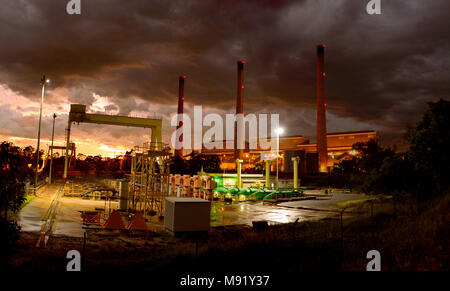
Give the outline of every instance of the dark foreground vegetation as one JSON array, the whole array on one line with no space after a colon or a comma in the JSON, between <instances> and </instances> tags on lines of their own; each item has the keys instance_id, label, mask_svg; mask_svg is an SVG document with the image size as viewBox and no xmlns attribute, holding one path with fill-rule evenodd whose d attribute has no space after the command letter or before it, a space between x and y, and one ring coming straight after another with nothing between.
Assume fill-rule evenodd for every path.
<instances>
[{"instance_id":1,"label":"dark foreground vegetation","mask_svg":"<svg viewBox=\"0 0 450 291\"><path fill-rule=\"evenodd\" d=\"M418 202L424 201L447 194L449 190L450 180L449 171L450 159L450 101L442 100L434 103L428 103L428 108L421 120L415 127L409 127L405 137L410 146L406 152L397 152L391 148L382 148L376 140L366 143L357 143L352 147L360 154L352 159L343 161L334 168L329 178L330 184L338 186L349 186L363 192L376 194L380 193L393 194L395 199L400 199L406 196L414 196Z\"/></svg>"},{"instance_id":2,"label":"dark foreground vegetation","mask_svg":"<svg viewBox=\"0 0 450 291\"><path fill-rule=\"evenodd\" d=\"M427 202L426 211L418 212L415 203L407 201L394 206L391 200L375 204L372 215L370 205L356 206L350 210L353 214L344 219L343 230L339 217L313 222L308 222L270 226L267 230L257 231L247 227L235 227L212 229L209 234L196 238L187 236L175 237L164 232L140 233L129 234L106 231L89 231L82 270L88 271L150 271L171 274L176 272L215 271L235 272L244 271L274 272L281 271L289 275L299 271L325 271L346 270L365 271L368 260L365 256L369 250L378 250L381 254L383 271L449 270L449 256L448 239L450 234L449 219L450 196L446 196ZM11 259L11 269L19 271L45 270L64 271L68 261L65 257L68 250L74 249L83 252L83 238L52 237L45 249L34 248L38 235L23 234ZM196 240L198 240L198 255L196 249Z\"/></svg>"}]
</instances>

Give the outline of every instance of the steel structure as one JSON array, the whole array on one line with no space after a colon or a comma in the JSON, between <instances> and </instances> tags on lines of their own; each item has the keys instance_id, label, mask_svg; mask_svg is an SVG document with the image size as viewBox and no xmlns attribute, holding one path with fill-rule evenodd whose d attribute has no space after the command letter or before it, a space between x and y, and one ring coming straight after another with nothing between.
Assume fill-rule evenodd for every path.
<instances>
[{"instance_id":1,"label":"steel structure","mask_svg":"<svg viewBox=\"0 0 450 291\"><path fill-rule=\"evenodd\" d=\"M75 122L116 125L123 126L127 126L147 128L151 128L151 133L152 149L162 149L162 136L161 132L162 126L162 120L153 118L141 118L124 116L114 115L94 114L86 113L86 105L78 104L71 104L71 109L69 115L66 140L67 145L66 150L65 162L63 180L65 182L67 178L68 154L70 139L71 124Z\"/></svg>"},{"instance_id":2,"label":"steel structure","mask_svg":"<svg viewBox=\"0 0 450 291\"><path fill-rule=\"evenodd\" d=\"M40 167L38 167L38 173L40 173L43 171L47 164L48 159L52 160L53 153L53 149L58 149L65 150L67 146L54 146L50 145L49 147L46 155L42 156L42 163ZM70 159L68 162L68 168L70 169L72 161L73 160L75 160L73 163L76 163L76 146L75 143L70 143L69 146L70 153L69 155Z\"/></svg>"},{"instance_id":3,"label":"steel structure","mask_svg":"<svg viewBox=\"0 0 450 291\"><path fill-rule=\"evenodd\" d=\"M170 149L166 146L159 150L155 150L155 145L151 142L145 143L142 147L136 146L132 154L130 180L129 186L128 209L129 212L141 211L144 215L153 215L164 216L165 197L169 196L170 170L169 163L170 155Z\"/></svg>"}]
</instances>

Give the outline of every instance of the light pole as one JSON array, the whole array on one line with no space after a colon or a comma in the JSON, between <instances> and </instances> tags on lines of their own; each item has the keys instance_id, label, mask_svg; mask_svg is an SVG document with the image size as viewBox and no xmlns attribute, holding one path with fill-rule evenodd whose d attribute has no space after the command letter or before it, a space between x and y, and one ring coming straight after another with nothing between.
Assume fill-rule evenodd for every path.
<instances>
[{"instance_id":1,"label":"light pole","mask_svg":"<svg viewBox=\"0 0 450 291\"><path fill-rule=\"evenodd\" d=\"M37 156L36 161L35 181L34 186L34 195L38 194L37 193L38 170L39 166L40 150L40 137L41 127L42 113L43 103L45 91L45 84L50 82L49 81L51 80L47 79L46 79L45 75L41 78L42 91L41 95L40 112L39 120L38 133L37 147L36 156Z\"/></svg>"},{"instance_id":2,"label":"light pole","mask_svg":"<svg viewBox=\"0 0 450 291\"><path fill-rule=\"evenodd\" d=\"M51 158L50 162L49 179L49 184L53 183L52 182L52 172L53 154L53 150L54 134L55 124L56 114L53 114L53 120L52 137L51 146L50 150Z\"/></svg>"},{"instance_id":3,"label":"light pole","mask_svg":"<svg viewBox=\"0 0 450 291\"><path fill-rule=\"evenodd\" d=\"M277 139L277 151L276 168L276 189L278 189L279 171L279 137L284 131L284 129L282 128L278 128L276 129Z\"/></svg>"}]
</instances>

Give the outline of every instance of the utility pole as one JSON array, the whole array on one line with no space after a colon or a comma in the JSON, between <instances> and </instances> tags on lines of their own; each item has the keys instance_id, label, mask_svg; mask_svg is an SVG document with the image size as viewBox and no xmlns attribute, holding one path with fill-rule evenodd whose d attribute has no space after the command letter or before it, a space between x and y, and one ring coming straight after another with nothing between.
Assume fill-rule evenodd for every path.
<instances>
[{"instance_id":1,"label":"utility pole","mask_svg":"<svg viewBox=\"0 0 450 291\"><path fill-rule=\"evenodd\" d=\"M43 103L45 91L45 84L49 82L49 81L44 75L41 80L42 90L41 96L40 111L39 121L38 132L37 148L36 155L37 156L36 161L35 181L34 186L34 195L38 194L37 193L37 192L38 173L40 154L40 135L41 129L42 113Z\"/></svg>"},{"instance_id":2,"label":"utility pole","mask_svg":"<svg viewBox=\"0 0 450 291\"><path fill-rule=\"evenodd\" d=\"M49 180L49 184L53 183L52 182L52 172L53 154L53 149L54 139L54 135L55 123L56 115L54 112L53 116L53 120L52 137L51 146L50 150L51 158L50 163Z\"/></svg>"}]
</instances>

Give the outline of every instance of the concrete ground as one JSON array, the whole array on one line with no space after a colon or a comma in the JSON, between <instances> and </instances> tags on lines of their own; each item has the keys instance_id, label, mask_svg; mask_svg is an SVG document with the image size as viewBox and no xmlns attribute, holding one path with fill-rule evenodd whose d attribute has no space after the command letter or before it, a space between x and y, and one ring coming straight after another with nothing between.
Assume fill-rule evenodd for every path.
<instances>
[{"instance_id":1,"label":"concrete ground","mask_svg":"<svg viewBox=\"0 0 450 291\"><path fill-rule=\"evenodd\" d=\"M89 200L74 198L58 197L58 191L62 186L62 184L45 185L37 191L37 196L18 213L18 223L21 227L21 230L25 232L49 232L53 235L63 235L75 237L83 237L84 232L81 215L81 211L92 211L98 208L102 208L109 212L109 209L117 209L117 202L112 202L105 205L105 201L95 200Z\"/></svg>"},{"instance_id":2,"label":"concrete ground","mask_svg":"<svg viewBox=\"0 0 450 291\"><path fill-rule=\"evenodd\" d=\"M270 224L274 224L294 222L297 218L302 221L338 216L339 210L334 203L338 202L364 199L365 195L357 194L350 194L339 192L334 192L329 195L324 194L324 191L311 190L305 194L317 196L315 200L307 200L287 202L276 204L269 204L261 202L236 202L230 203L218 201L214 201L211 206L211 227L235 225L252 225L252 221L265 220ZM61 235L73 237L83 237L84 230L80 211L92 211L98 208L104 208L108 214L110 210L118 208L118 202L112 202L105 205L105 201L99 200L89 200L78 198L69 198L56 195L62 184L47 185L39 189L37 197L22 209L17 216L19 224L24 232L39 232L44 231L52 235ZM149 219L148 225L150 230L156 231L164 229L163 220L154 216ZM106 220L107 216L103 214L102 223Z\"/></svg>"},{"instance_id":3,"label":"concrete ground","mask_svg":"<svg viewBox=\"0 0 450 291\"><path fill-rule=\"evenodd\" d=\"M75 237L83 237L84 229L82 228L83 224L81 213L83 211L93 211L97 208L105 209L108 214L110 209L117 209L119 203L115 202L105 205L105 201L97 200L88 200L76 198L66 198L64 197L60 199L60 203L57 212L56 218L52 232L55 235L63 235ZM101 221L103 222L107 219L106 215L102 215Z\"/></svg>"},{"instance_id":4,"label":"concrete ground","mask_svg":"<svg viewBox=\"0 0 450 291\"><path fill-rule=\"evenodd\" d=\"M316 211L305 210L283 207L276 205L264 204L261 202L247 202L235 203L213 202L211 212L211 226L213 227L217 226L236 225L252 225L252 221L266 220L270 224L274 224L294 222L298 217L300 221L321 219L330 215L329 213Z\"/></svg>"},{"instance_id":5,"label":"concrete ground","mask_svg":"<svg viewBox=\"0 0 450 291\"><path fill-rule=\"evenodd\" d=\"M21 231L32 232L36 232L41 231L41 229L46 220L46 216L53 198L54 198L60 185L45 185L37 190L37 197L27 204L18 214L18 223L21 227Z\"/></svg>"},{"instance_id":6,"label":"concrete ground","mask_svg":"<svg viewBox=\"0 0 450 291\"><path fill-rule=\"evenodd\" d=\"M340 209L334 204L338 202L360 200L367 197L362 194L353 194L341 192L333 192L325 195L324 190L311 190L304 193L315 197L317 199L296 201L288 202L284 202L276 204L269 204L261 202L248 202L234 203L214 202L212 206L211 215L211 226L231 225L238 224L252 225L252 221L259 220L267 220L270 224L294 222L297 218L301 221L322 219L328 217L334 217L339 215Z\"/></svg>"}]
</instances>

